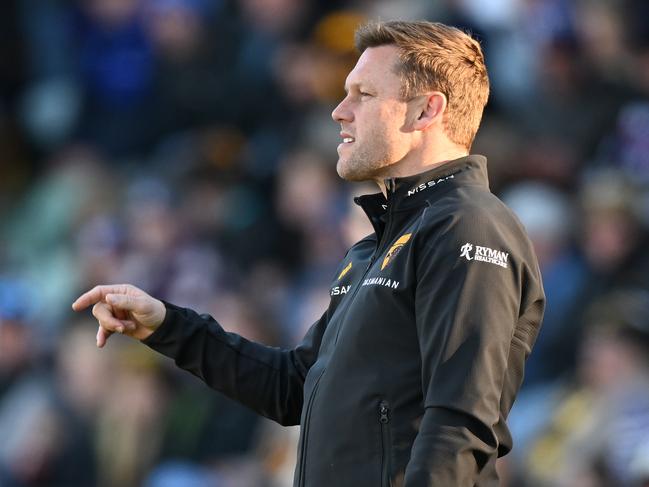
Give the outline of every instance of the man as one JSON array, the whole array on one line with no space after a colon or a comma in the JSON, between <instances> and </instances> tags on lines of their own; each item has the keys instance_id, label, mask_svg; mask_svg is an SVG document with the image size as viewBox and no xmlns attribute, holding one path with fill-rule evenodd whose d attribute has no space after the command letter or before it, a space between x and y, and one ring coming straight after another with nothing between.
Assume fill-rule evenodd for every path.
<instances>
[{"instance_id":1,"label":"man","mask_svg":"<svg viewBox=\"0 0 649 487\"><path fill-rule=\"evenodd\" d=\"M176 364L202 378L207 384L283 425L302 425L295 487L395 486L498 486L495 459L511 450L511 441L505 421L523 377L523 364L536 338L545 303L536 259L522 227L507 208L489 191L484 157L468 155L490 90L480 44L455 28L428 22L390 22L365 25L357 31L356 42L362 55L346 80L346 96L331 115L341 126L342 143L338 147L338 174L349 181L375 180L382 192L357 198L376 231L350 248L332 281L330 306L294 350L281 350L263 346L224 331L211 317L156 300L133 286L99 286L79 297L73 306L76 311L94 304L93 313L100 323L97 339L100 348L113 331L124 333L175 359Z\"/></svg>"}]
</instances>

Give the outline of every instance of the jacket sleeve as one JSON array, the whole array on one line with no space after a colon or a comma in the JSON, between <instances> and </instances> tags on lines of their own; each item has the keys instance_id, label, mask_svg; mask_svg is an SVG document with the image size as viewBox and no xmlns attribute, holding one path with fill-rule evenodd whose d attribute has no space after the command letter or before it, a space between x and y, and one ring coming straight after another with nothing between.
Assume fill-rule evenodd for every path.
<instances>
[{"instance_id":1,"label":"jacket sleeve","mask_svg":"<svg viewBox=\"0 0 649 487\"><path fill-rule=\"evenodd\" d=\"M451 223L434 231L418 233L425 238L417 246L417 284L415 298L416 324L422 364L422 390L424 402L424 413L406 470L405 483L407 487L439 486L472 487L477 483L486 465L497 453L498 441L493 428L500 418L500 406L511 342L519 316L521 296L521 257L515 249L521 247L520 239L527 239L520 231L515 236L479 211L475 214L453 219Z\"/></svg>"},{"instance_id":2,"label":"jacket sleeve","mask_svg":"<svg viewBox=\"0 0 649 487\"><path fill-rule=\"evenodd\" d=\"M173 359L177 366L190 372L201 379L208 385L266 417L284 425L299 425L303 401L303 385L308 370L316 360L322 336L328 320L328 311L312 326L296 349L287 350L266 346L250 341L236 334L227 332L209 315L200 315L192 310L165 303L167 312L164 321L156 331L142 342L151 348Z\"/></svg>"}]
</instances>

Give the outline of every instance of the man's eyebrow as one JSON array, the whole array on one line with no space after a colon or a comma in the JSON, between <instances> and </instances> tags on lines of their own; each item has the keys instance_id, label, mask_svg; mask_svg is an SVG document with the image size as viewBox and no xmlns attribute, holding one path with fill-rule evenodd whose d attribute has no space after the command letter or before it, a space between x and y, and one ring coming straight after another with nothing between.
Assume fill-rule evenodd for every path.
<instances>
[{"instance_id":1,"label":"man's eyebrow","mask_svg":"<svg viewBox=\"0 0 649 487\"><path fill-rule=\"evenodd\" d=\"M360 89L362 85L364 90L367 90L372 91L373 89L371 85L365 82L354 82L349 84L345 83L344 88L345 93L349 93L349 90L353 88Z\"/></svg>"}]
</instances>

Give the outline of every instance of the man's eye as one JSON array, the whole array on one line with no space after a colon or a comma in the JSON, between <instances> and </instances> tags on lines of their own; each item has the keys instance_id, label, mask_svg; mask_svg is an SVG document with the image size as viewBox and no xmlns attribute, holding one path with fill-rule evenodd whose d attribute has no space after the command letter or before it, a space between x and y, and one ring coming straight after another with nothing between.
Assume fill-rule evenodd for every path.
<instances>
[{"instance_id":1,"label":"man's eye","mask_svg":"<svg viewBox=\"0 0 649 487\"><path fill-rule=\"evenodd\" d=\"M372 95L366 92L360 92L360 94L363 98L364 97L372 96Z\"/></svg>"}]
</instances>

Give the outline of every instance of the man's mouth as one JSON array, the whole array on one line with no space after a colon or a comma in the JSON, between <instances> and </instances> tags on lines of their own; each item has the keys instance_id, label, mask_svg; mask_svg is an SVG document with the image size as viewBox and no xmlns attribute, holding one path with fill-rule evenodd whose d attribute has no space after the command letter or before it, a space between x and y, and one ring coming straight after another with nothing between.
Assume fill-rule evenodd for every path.
<instances>
[{"instance_id":1,"label":"man's mouth","mask_svg":"<svg viewBox=\"0 0 649 487\"><path fill-rule=\"evenodd\" d=\"M355 142L355 137L353 137L350 133L346 132L342 129L339 134L342 139L342 143L345 144L350 144L354 142Z\"/></svg>"}]
</instances>

